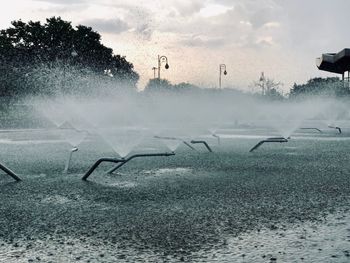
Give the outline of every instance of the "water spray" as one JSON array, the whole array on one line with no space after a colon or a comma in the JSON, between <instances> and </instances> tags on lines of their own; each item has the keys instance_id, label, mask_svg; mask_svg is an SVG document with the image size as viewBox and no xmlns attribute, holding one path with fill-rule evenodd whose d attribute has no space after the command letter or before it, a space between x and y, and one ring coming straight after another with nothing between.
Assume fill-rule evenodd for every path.
<instances>
[{"instance_id":1,"label":"water spray","mask_svg":"<svg viewBox=\"0 0 350 263\"><path fill-rule=\"evenodd\" d=\"M319 133L323 133L322 130L318 129L320 128L308 127L299 128L302 130L315 130L319 132Z\"/></svg>"},{"instance_id":2,"label":"water spray","mask_svg":"<svg viewBox=\"0 0 350 263\"><path fill-rule=\"evenodd\" d=\"M172 156L176 154L173 152L169 153L165 153L137 154L131 156L125 159L125 158L118 159L116 158L102 158L95 162L93 166L88 170L82 178L82 180L86 181L87 179L99 165L103 162L107 162L119 164L117 166L113 167L114 168L108 171L108 172L112 173L131 160L135 158L148 157L170 156Z\"/></svg>"},{"instance_id":3,"label":"water spray","mask_svg":"<svg viewBox=\"0 0 350 263\"><path fill-rule=\"evenodd\" d=\"M262 144L267 143L285 143L289 141L286 138L282 137L274 137L272 138L268 138L264 140L261 141L257 144L251 149L250 150L249 152L252 152L260 147ZM290 137L287 138L290 139Z\"/></svg>"},{"instance_id":4,"label":"water spray","mask_svg":"<svg viewBox=\"0 0 350 263\"><path fill-rule=\"evenodd\" d=\"M18 182L22 180L12 171L8 168L1 164L0 165L0 169L10 176L11 177L16 181Z\"/></svg>"},{"instance_id":5,"label":"water spray","mask_svg":"<svg viewBox=\"0 0 350 263\"><path fill-rule=\"evenodd\" d=\"M79 148L75 147L73 148L69 151L69 155L67 160L66 163L65 167L63 171L64 174L67 174L68 172L69 167L71 162L72 156L74 152L78 151L78 149Z\"/></svg>"},{"instance_id":6,"label":"water spray","mask_svg":"<svg viewBox=\"0 0 350 263\"><path fill-rule=\"evenodd\" d=\"M200 140L192 140L191 143L194 144L204 144L204 145L208 150L209 152L213 152L212 150L206 141Z\"/></svg>"},{"instance_id":7,"label":"water spray","mask_svg":"<svg viewBox=\"0 0 350 263\"><path fill-rule=\"evenodd\" d=\"M334 126L327 126L330 128L338 130L339 134L342 134L342 131L340 127Z\"/></svg>"},{"instance_id":8,"label":"water spray","mask_svg":"<svg viewBox=\"0 0 350 263\"><path fill-rule=\"evenodd\" d=\"M214 134L211 135L216 138L217 138L218 145L222 144L221 143L221 139L219 135L218 137L218 135L214 133Z\"/></svg>"},{"instance_id":9,"label":"water spray","mask_svg":"<svg viewBox=\"0 0 350 263\"><path fill-rule=\"evenodd\" d=\"M154 136L154 138L168 140L175 140L180 141L190 148L190 149L195 150L197 150L187 142L179 138L173 137L168 137L158 136Z\"/></svg>"}]
</instances>

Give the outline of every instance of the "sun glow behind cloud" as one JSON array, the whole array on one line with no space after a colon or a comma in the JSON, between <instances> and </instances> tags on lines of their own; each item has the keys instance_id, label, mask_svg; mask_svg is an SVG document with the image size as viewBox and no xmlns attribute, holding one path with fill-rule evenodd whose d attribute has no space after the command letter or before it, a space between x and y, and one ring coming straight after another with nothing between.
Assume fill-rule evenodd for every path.
<instances>
[{"instance_id":1,"label":"sun glow behind cloud","mask_svg":"<svg viewBox=\"0 0 350 263\"><path fill-rule=\"evenodd\" d=\"M214 4L209 4L200 10L199 15L203 16L204 17L209 17L216 16L222 14L223 14L232 8L226 6Z\"/></svg>"}]
</instances>

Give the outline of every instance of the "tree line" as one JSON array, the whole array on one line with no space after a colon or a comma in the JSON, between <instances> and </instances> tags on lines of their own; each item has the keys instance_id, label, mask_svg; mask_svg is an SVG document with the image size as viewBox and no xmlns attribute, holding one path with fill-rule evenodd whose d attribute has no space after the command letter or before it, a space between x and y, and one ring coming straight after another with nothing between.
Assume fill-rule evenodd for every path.
<instances>
[{"instance_id":1,"label":"tree line","mask_svg":"<svg viewBox=\"0 0 350 263\"><path fill-rule=\"evenodd\" d=\"M98 79L102 78L115 80L125 85L136 87L139 76L135 71L132 63L128 62L125 57L113 54L113 50L101 44L101 35L88 27L81 25L73 27L70 22L65 21L58 17L47 18L45 23L31 21L27 23L20 21L13 21L11 27L0 31L0 96L12 98L38 94L43 95L48 95L60 92L67 94L78 91L82 93L87 92L87 86L78 84L84 84L84 78L92 74ZM71 84L78 80L83 81L82 83Z\"/></svg>"},{"instance_id":2,"label":"tree line","mask_svg":"<svg viewBox=\"0 0 350 263\"><path fill-rule=\"evenodd\" d=\"M73 27L71 22L65 21L58 17L47 18L45 23L30 21L26 23L20 20L11 22L12 26L0 31L0 98L16 99L28 96L67 94L87 94L99 91L105 86L116 88L126 86L135 89L139 76L132 63L128 62L124 56L114 54L112 49L105 46L101 43L101 35L90 27L80 25ZM290 91L289 98L295 98L320 95L333 96L350 96L349 82L347 86L339 78L314 78L303 84L294 84ZM151 79L145 87L145 91L196 92L204 89L188 83L172 84L167 80L161 79ZM261 90L255 93L268 99L279 100L287 99L283 95L280 88L282 84L269 78L262 77L257 81L252 83L253 88Z\"/></svg>"}]
</instances>

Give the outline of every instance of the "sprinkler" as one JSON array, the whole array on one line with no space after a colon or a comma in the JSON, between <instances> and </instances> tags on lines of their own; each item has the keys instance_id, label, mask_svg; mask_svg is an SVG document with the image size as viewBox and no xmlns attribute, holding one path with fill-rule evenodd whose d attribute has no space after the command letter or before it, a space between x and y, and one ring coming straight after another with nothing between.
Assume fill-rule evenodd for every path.
<instances>
[{"instance_id":1,"label":"sprinkler","mask_svg":"<svg viewBox=\"0 0 350 263\"><path fill-rule=\"evenodd\" d=\"M252 148L249 152L252 152L260 147L262 144L267 143L285 143L289 141L286 138L282 137L274 137L272 138L268 138L264 140L261 141ZM290 138L289 136L288 139Z\"/></svg>"},{"instance_id":2,"label":"sprinkler","mask_svg":"<svg viewBox=\"0 0 350 263\"><path fill-rule=\"evenodd\" d=\"M18 182L22 180L12 171L8 168L1 164L0 165L0 169L10 176L15 180Z\"/></svg>"},{"instance_id":3,"label":"sprinkler","mask_svg":"<svg viewBox=\"0 0 350 263\"><path fill-rule=\"evenodd\" d=\"M75 147L73 148L69 151L69 155L67 160L66 162L65 169L63 171L64 174L67 174L68 172L68 171L70 164L73 153L74 152L78 151L78 149L79 148Z\"/></svg>"},{"instance_id":4,"label":"sprinkler","mask_svg":"<svg viewBox=\"0 0 350 263\"><path fill-rule=\"evenodd\" d=\"M323 131L317 128L309 127L305 127L307 128L299 128L302 130L315 130L319 132L319 133L323 133L321 132Z\"/></svg>"},{"instance_id":5,"label":"sprinkler","mask_svg":"<svg viewBox=\"0 0 350 263\"><path fill-rule=\"evenodd\" d=\"M112 173L119 168L131 160L135 158L146 157L168 156L172 156L176 154L173 152L171 153L164 153L144 154L136 154L129 157L125 159L124 158L120 159L114 158L102 158L96 161L92 167L88 170L82 178L82 180L86 181L87 179L99 165L103 162L109 162L119 164L116 166L112 168L114 169L109 170L108 173Z\"/></svg>"},{"instance_id":6,"label":"sprinkler","mask_svg":"<svg viewBox=\"0 0 350 263\"><path fill-rule=\"evenodd\" d=\"M339 127L333 126L329 126L327 127L332 128L338 130L339 134L343 133L342 132L341 128Z\"/></svg>"},{"instance_id":7,"label":"sprinkler","mask_svg":"<svg viewBox=\"0 0 350 263\"><path fill-rule=\"evenodd\" d=\"M217 138L218 144L219 146L221 143L221 139L219 135L218 137L218 135L214 133L214 134L211 135L216 138Z\"/></svg>"},{"instance_id":8,"label":"sprinkler","mask_svg":"<svg viewBox=\"0 0 350 263\"><path fill-rule=\"evenodd\" d=\"M206 148L207 148L209 152L213 152L211 148L209 146L207 142L202 140L201 141L197 140L192 140L191 143L194 144L204 144Z\"/></svg>"},{"instance_id":9,"label":"sprinkler","mask_svg":"<svg viewBox=\"0 0 350 263\"><path fill-rule=\"evenodd\" d=\"M154 138L168 140L176 140L180 141L190 148L190 149L195 150L197 150L187 142L179 138L171 137L155 136L154 137Z\"/></svg>"}]
</instances>

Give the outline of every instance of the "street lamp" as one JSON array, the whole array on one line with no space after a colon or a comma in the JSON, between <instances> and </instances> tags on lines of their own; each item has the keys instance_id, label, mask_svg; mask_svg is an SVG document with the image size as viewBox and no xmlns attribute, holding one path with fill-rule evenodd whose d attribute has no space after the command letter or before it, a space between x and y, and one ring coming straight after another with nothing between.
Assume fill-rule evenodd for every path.
<instances>
[{"instance_id":1,"label":"street lamp","mask_svg":"<svg viewBox=\"0 0 350 263\"><path fill-rule=\"evenodd\" d=\"M169 69L168 58L165 56L159 56L158 54L158 79L160 79L160 73L161 67L161 63L163 62L167 63L165 65L165 69Z\"/></svg>"},{"instance_id":2,"label":"street lamp","mask_svg":"<svg viewBox=\"0 0 350 263\"><path fill-rule=\"evenodd\" d=\"M220 90L222 86L222 73L225 75L227 75L226 65L224 64L220 64L219 67L220 74L219 75L219 86Z\"/></svg>"},{"instance_id":3,"label":"street lamp","mask_svg":"<svg viewBox=\"0 0 350 263\"><path fill-rule=\"evenodd\" d=\"M262 71L261 76L259 79L260 86L262 89L262 95L265 95L266 91L265 93L265 80L264 71L263 73Z\"/></svg>"},{"instance_id":4,"label":"street lamp","mask_svg":"<svg viewBox=\"0 0 350 263\"><path fill-rule=\"evenodd\" d=\"M153 67L152 69L154 74L154 80L156 77L156 71L158 68L157 67Z\"/></svg>"}]
</instances>

